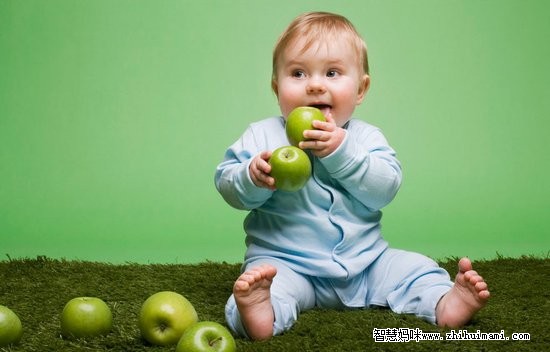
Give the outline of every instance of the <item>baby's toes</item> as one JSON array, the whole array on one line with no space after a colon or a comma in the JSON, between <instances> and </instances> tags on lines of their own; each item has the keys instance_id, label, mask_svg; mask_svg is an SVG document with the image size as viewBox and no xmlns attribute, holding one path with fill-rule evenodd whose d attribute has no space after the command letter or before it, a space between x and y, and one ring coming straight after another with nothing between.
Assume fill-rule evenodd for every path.
<instances>
[{"instance_id":1,"label":"baby's toes","mask_svg":"<svg viewBox=\"0 0 550 352\"><path fill-rule=\"evenodd\" d=\"M472 279L473 278L479 276L479 274L474 270L469 270L464 273L464 277L466 280L467 281L471 281Z\"/></svg>"},{"instance_id":2,"label":"baby's toes","mask_svg":"<svg viewBox=\"0 0 550 352\"><path fill-rule=\"evenodd\" d=\"M237 281L235 283L233 289L234 293L246 292L247 291L250 289L250 285L248 281L244 279L243 278L242 274Z\"/></svg>"},{"instance_id":3,"label":"baby's toes","mask_svg":"<svg viewBox=\"0 0 550 352\"><path fill-rule=\"evenodd\" d=\"M488 289L488 286L486 282L484 281L478 281L474 286L478 292L483 291Z\"/></svg>"}]
</instances>

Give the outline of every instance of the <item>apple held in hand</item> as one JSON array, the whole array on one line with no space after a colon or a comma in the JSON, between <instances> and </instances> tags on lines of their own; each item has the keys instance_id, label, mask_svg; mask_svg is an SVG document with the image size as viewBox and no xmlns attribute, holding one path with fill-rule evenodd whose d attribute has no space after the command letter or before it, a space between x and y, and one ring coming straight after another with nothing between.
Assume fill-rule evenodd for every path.
<instances>
[{"instance_id":1,"label":"apple held in hand","mask_svg":"<svg viewBox=\"0 0 550 352\"><path fill-rule=\"evenodd\" d=\"M112 328L113 320L111 310L103 300L95 297L78 297L70 300L65 306L61 314L61 331L63 336L70 338L92 337L107 334Z\"/></svg>"},{"instance_id":2,"label":"apple held in hand","mask_svg":"<svg viewBox=\"0 0 550 352\"><path fill-rule=\"evenodd\" d=\"M162 346L175 345L179 340L185 330L190 326L198 321L197 313L191 303L185 297L175 292L167 291L163 291L151 295L143 304L139 316L138 325L143 338L152 344Z\"/></svg>"},{"instance_id":3,"label":"apple held in hand","mask_svg":"<svg viewBox=\"0 0 550 352\"><path fill-rule=\"evenodd\" d=\"M234 339L230 332L222 325L216 322L204 321L195 324L188 328L181 337L176 348L176 352L236 352L236 344Z\"/></svg>"},{"instance_id":4,"label":"apple held in hand","mask_svg":"<svg viewBox=\"0 0 550 352\"><path fill-rule=\"evenodd\" d=\"M297 191L303 187L307 182L311 174L312 169L310 160L307 154L302 150L293 146L285 146L274 150L269 160L271 167L270 175L275 179L275 187L280 190L292 192Z\"/></svg>"},{"instance_id":5,"label":"apple held in hand","mask_svg":"<svg viewBox=\"0 0 550 352\"><path fill-rule=\"evenodd\" d=\"M23 331L21 322L19 318L12 310L5 306L0 305L0 347L6 346L17 343L20 341Z\"/></svg>"},{"instance_id":6,"label":"apple held in hand","mask_svg":"<svg viewBox=\"0 0 550 352\"><path fill-rule=\"evenodd\" d=\"M315 129L312 125L313 121L317 120L325 122L326 118L320 110L314 107L304 106L306 107L298 107L291 111L287 118L285 127L288 140L294 146L298 146L299 142L307 140L303 135L305 130L311 130Z\"/></svg>"}]
</instances>

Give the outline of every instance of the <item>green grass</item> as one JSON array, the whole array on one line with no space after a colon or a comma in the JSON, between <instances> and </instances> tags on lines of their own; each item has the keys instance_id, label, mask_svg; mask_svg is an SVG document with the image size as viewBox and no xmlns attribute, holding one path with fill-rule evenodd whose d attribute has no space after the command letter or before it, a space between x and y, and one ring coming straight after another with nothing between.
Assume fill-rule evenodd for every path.
<instances>
[{"instance_id":1,"label":"green grass","mask_svg":"<svg viewBox=\"0 0 550 352\"><path fill-rule=\"evenodd\" d=\"M201 320L212 320L224 324L224 306L239 271L239 265L210 262L194 265L142 265L134 264L116 265L101 263L55 260L40 257L36 259L6 260L0 262L0 304L8 306L18 314L24 326L23 338L19 345L0 349L6 351L174 351L174 348L150 346L141 339L137 327L137 314L142 303L149 295L162 290L171 290L181 293L193 303ZM393 350L438 351L545 351L550 347L550 333L547 319L550 315L550 258L523 257L518 259L498 258L494 260L474 262L476 269L485 277L490 286L492 297L487 307L479 313L466 329L473 332L477 330L487 333L504 331L507 337L516 332L530 333L530 341L427 341L399 343L381 343L373 341L373 328L405 328L445 334L448 330L441 329L408 315L397 315L386 309L372 309L341 311L316 309L303 313L296 324L289 332L265 342L253 342L238 338L238 351L380 351ZM71 341L60 338L59 315L67 301L76 296L97 296L106 301L113 311L114 329L108 336ZM454 275L456 258L439 263Z\"/></svg>"}]
</instances>

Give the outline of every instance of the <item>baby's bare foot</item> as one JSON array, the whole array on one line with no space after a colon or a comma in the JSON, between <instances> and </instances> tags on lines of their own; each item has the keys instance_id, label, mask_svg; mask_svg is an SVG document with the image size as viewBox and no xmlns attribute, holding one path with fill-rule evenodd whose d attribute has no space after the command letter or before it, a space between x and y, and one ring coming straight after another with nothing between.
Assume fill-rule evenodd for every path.
<instances>
[{"instance_id":1,"label":"baby's bare foot","mask_svg":"<svg viewBox=\"0 0 550 352\"><path fill-rule=\"evenodd\" d=\"M459 271L455 279L455 283L452 289L441 298L436 308L436 317L438 326L458 327L468 323L475 313L485 306L490 295L487 284L484 280L476 271L472 270L472 262L467 258L462 258L459 262Z\"/></svg>"},{"instance_id":2,"label":"baby's bare foot","mask_svg":"<svg viewBox=\"0 0 550 352\"><path fill-rule=\"evenodd\" d=\"M271 303L270 289L273 279L276 274L276 268L270 265L263 265L251 269L243 273L237 280L234 285L233 292L240 315L244 326L250 338L256 340L263 340L271 338L273 334L274 315Z\"/></svg>"}]
</instances>

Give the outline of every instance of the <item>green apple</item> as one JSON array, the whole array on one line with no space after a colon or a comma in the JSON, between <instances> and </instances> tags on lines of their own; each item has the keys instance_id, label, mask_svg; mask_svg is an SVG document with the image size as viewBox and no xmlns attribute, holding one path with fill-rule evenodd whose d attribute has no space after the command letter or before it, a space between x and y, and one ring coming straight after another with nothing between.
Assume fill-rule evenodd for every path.
<instances>
[{"instance_id":1,"label":"green apple","mask_svg":"<svg viewBox=\"0 0 550 352\"><path fill-rule=\"evenodd\" d=\"M176 352L236 352L236 344L234 339L229 330L219 323L210 321L204 321L195 324L188 328L181 337L176 348Z\"/></svg>"},{"instance_id":2,"label":"green apple","mask_svg":"<svg viewBox=\"0 0 550 352\"><path fill-rule=\"evenodd\" d=\"M76 297L67 302L61 314L60 318L62 335L68 338L92 337L106 334L111 331L113 323L112 314L110 309L104 301L99 298L93 297Z\"/></svg>"},{"instance_id":3,"label":"green apple","mask_svg":"<svg viewBox=\"0 0 550 352\"><path fill-rule=\"evenodd\" d=\"M143 304L140 311L138 323L141 334L145 340L154 345L167 346L176 344L186 329L198 321L197 313L192 304L183 296L175 292L167 291L163 291L151 295Z\"/></svg>"},{"instance_id":4,"label":"green apple","mask_svg":"<svg viewBox=\"0 0 550 352\"><path fill-rule=\"evenodd\" d=\"M312 125L313 121L317 120L325 122L327 120L319 108L305 106L303 107L298 107L291 111L286 120L286 135L291 145L298 146L299 142L307 140L303 135L305 130L310 130L315 129Z\"/></svg>"},{"instance_id":5,"label":"green apple","mask_svg":"<svg viewBox=\"0 0 550 352\"><path fill-rule=\"evenodd\" d=\"M0 347L7 346L11 344L15 344L19 342L22 336L23 330L21 322L19 318L12 310L5 306L0 305Z\"/></svg>"},{"instance_id":6,"label":"green apple","mask_svg":"<svg viewBox=\"0 0 550 352\"><path fill-rule=\"evenodd\" d=\"M274 150L268 162L271 166L271 170L270 174L275 180L275 187L279 190L292 192L300 190L307 182L311 174L312 167L311 162L307 154L302 150L294 146L284 146Z\"/></svg>"}]
</instances>

